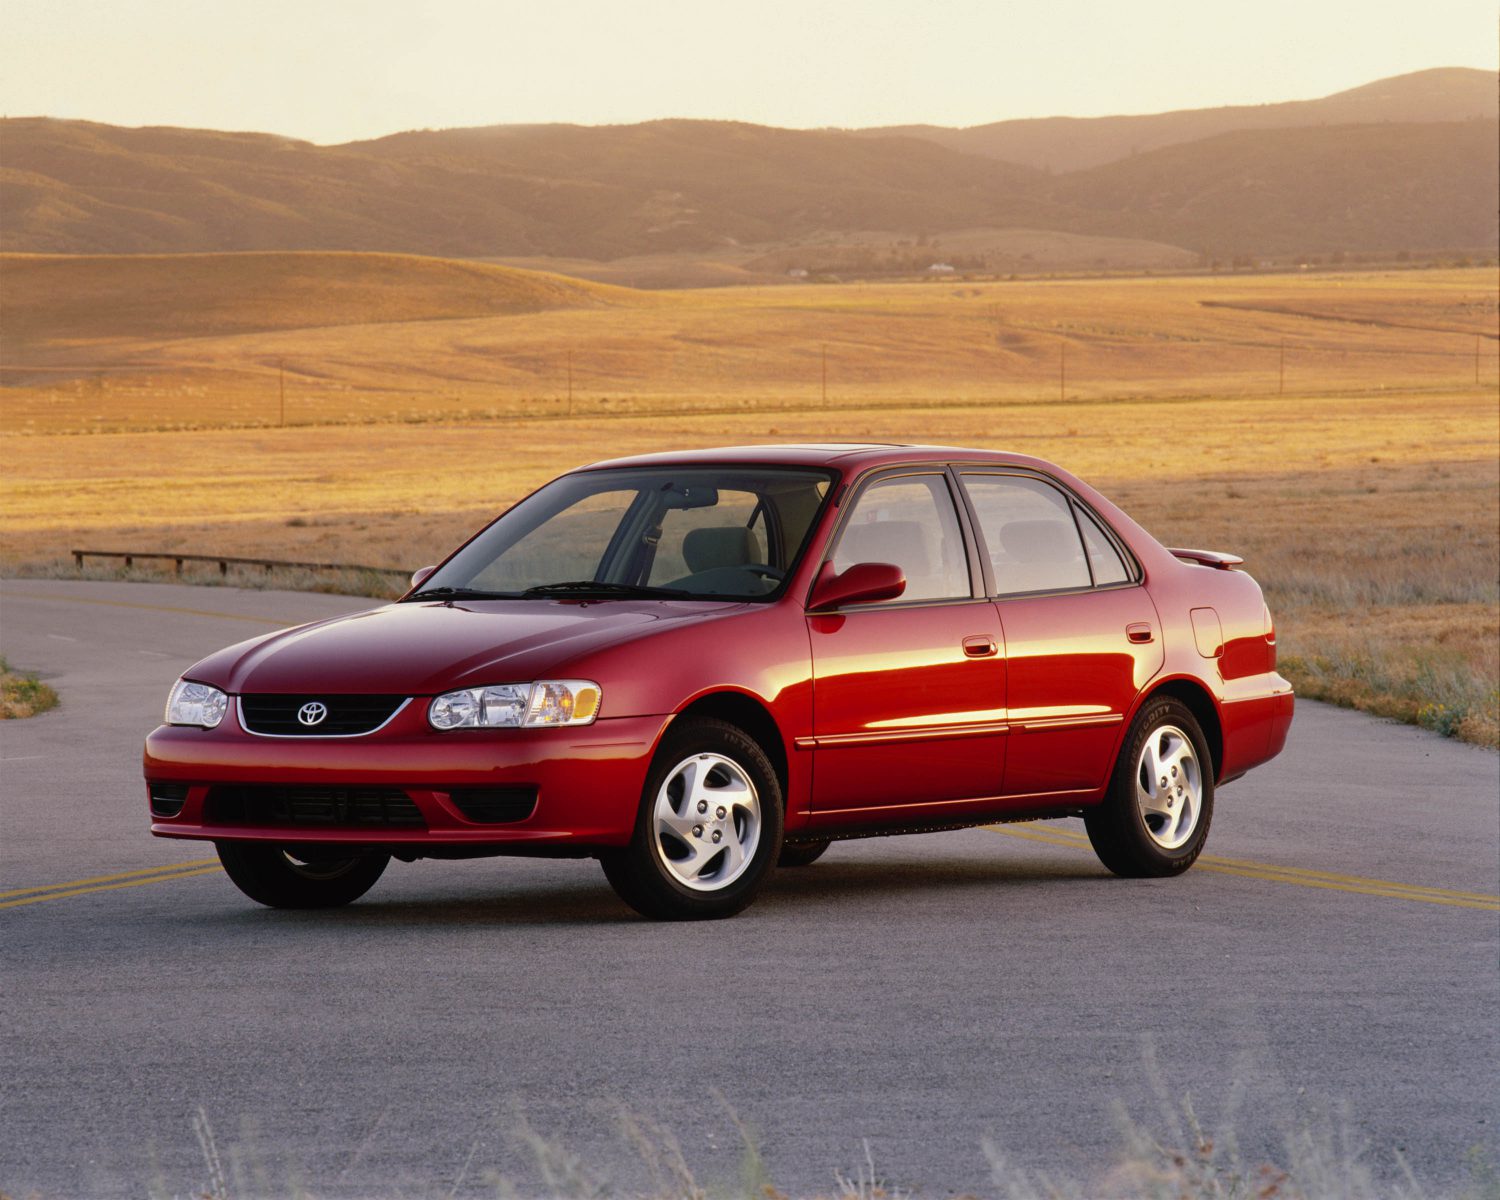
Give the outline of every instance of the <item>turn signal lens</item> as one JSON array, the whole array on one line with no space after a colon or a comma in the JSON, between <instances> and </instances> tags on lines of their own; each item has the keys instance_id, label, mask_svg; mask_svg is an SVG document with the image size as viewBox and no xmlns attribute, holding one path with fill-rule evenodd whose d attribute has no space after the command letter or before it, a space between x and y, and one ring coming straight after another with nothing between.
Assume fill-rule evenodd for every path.
<instances>
[{"instance_id":1,"label":"turn signal lens","mask_svg":"<svg viewBox=\"0 0 1500 1200\"><path fill-rule=\"evenodd\" d=\"M594 720L600 707L601 691L597 684L581 679L500 685L449 692L434 698L429 707L429 722L436 729L540 727L590 724Z\"/></svg>"},{"instance_id":2,"label":"turn signal lens","mask_svg":"<svg viewBox=\"0 0 1500 1200\"><path fill-rule=\"evenodd\" d=\"M525 723L530 726L574 725L591 723L598 711L600 695L597 685L584 681L542 681L535 685Z\"/></svg>"},{"instance_id":3,"label":"turn signal lens","mask_svg":"<svg viewBox=\"0 0 1500 1200\"><path fill-rule=\"evenodd\" d=\"M597 715L601 695L598 688L589 685L581 688L574 695L574 704L573 719L575 723L590 721Z\"/></svg>"},{"instance_id":4,"label":"turn signal lens","mask_svg":"<svg viewBox=\"0 0 1500 1200\"><path fill-rule=\"evenodd\" d=\"M197 726L208 729L218 727L228 709L228 697L224 692L211 686L179 679L169 694L164 717L165 723L172 725Z\"/></svg>"}]
</instances>

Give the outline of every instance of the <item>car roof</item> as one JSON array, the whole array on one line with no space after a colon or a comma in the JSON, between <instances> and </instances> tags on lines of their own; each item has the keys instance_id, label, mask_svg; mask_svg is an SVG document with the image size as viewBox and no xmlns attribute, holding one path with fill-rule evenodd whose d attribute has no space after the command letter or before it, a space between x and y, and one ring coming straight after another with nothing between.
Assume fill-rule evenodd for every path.
<instances>
[{"instance_id":1,"label":"car roof","mask_svg":"<svg viewBox=\"0 0 1500 1200\"><path fill-rule=\"evenodd\" d=\"M810 443L798 444L730 446L632 456L596 462L580 469L587 470L670 465L699 466L741 464L829 467L852 473L879 466L917 463L980 462L1047 468L1052 465L1032 457L1010 452L968 448L887 443Z\"/></svg>"}]
</instances>

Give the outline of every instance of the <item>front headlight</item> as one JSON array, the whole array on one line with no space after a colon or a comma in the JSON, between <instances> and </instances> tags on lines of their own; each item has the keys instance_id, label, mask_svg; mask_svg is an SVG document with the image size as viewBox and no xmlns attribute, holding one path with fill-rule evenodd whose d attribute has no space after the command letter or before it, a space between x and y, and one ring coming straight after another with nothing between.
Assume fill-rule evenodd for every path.
<instances>
[{"instance_id":1,"label":"front headlight","mask_svg":"<svg viewBox=\"0 0 1500 1200\"><path fill-rule=\"evenodd\" d=\"M194 726L211 729L219 725L228 709L228 696L220 690L209 685L183 680L176 682L169 695L164 718L166 724Z\"/></svg>"},{"instance_id":2,"label":"front headlight","mask_svg":"<svg viewBox=\"0 0 1500 1200\"><path fill-rule=\"evenodd\" d=\"M555 680L464 689L436 696L429 706L429 722L436 729L536 727L585 725L593 722L599 711L602 695L598 684L582 680Z\"/></svg>"}]
</instances>

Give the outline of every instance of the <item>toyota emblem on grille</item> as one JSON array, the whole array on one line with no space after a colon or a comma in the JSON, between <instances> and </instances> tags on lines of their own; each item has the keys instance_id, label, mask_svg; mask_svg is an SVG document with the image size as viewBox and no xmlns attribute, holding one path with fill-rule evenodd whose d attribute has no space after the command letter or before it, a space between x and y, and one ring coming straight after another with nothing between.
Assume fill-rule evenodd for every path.
<instances>
[{"instance_id":1,"label":"toyota emblem on grille","mask_svg":"<svg viewBox=\"0 0 1500 1200\"><path fill-rule=\"evenodd\" d=\"M327 706L321 702L314 701L302 705L298 711L297 716L298 721L305 726L316 726L326 719L328 712Z\"/></svg>"}]
</instances>

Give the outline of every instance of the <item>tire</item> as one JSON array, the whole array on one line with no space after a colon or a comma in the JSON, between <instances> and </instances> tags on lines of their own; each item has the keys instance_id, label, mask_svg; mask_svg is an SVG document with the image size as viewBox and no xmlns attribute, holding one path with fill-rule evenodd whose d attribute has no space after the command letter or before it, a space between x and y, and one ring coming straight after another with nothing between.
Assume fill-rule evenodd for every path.
<instances>
[{"instance_id":1,"label":"tire","mask_svg":"<svg viewBox=\"0 0 1500 1200\"><path fill-rule=\"evenodd\" d=\"M600 855L605 875L622 900L645 917L664 920L716 919L735 915L751 902L783 847L783 798L776 774L762 748L740 728L715 719L691 719L672 725L648 771L633 835L629 845Z\"/></svg>"},{"instance_id":2,"label":"tire","mask_svg":"<svg viewBox=\"0 0 1500 1200\"><path fill-rule=\"evenodd\" d=\"M1179 701L1166 698L1148 701L1132 723L1120 751L1104 802L1084 814L1088 837L1101 862L1116 875L1135 878L1175 876L1187 870L1200 855L1211 824L1214 795L1214 766L1204 735L1192 713Z\"/></svg>"},{"instance_id":3,"label":"tire","mask_svg":"<svg viewBox=\"0 0 1500 1200\"><path fill-rule=\"evenodd\" d=\"M830 848L830 840L811 841L783 845L777 864L780 868L809 866L817 860Z\"/></svg>"},{"instance_id":4,"label":"tire","mask_svg":"<svg viewBox=\"0 0 1500 1200\"><path fill-rule=\"evenodd\" d=\"M226 874L247 897L273 908L304 909L330 908L345 905L364 895L381 875L390 861L387 853L363 853L341 858L305 858L297 847L247 842L219 842L215 845Z\"/></svg>"}]
</instances>

